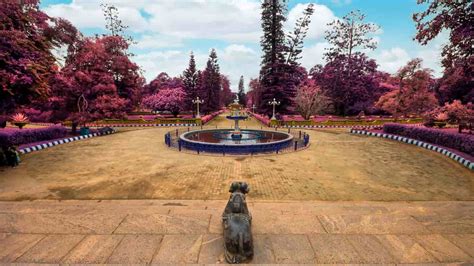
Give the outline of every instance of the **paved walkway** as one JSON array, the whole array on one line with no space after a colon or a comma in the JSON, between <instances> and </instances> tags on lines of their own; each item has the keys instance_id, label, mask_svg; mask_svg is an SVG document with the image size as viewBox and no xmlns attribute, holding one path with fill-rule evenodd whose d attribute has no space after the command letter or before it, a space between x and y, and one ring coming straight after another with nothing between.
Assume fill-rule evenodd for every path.
<instances>
[{"instance_id":1,"label":"paved walkway","mask_svg":"<svg viewBox=\"0 0 474 266\"><path fill-rule=\"evenodd\" d=\"M223 263L223 245L220 216L226 201L131 200L127 201L56 201L0 202L0 263ZM474 202L322 202L318 201L304 202L260 202L249 203L253 218L253 229L255 248L255 256L252 263L419 263L474 262Z\"/></svg>"}]
</instances>

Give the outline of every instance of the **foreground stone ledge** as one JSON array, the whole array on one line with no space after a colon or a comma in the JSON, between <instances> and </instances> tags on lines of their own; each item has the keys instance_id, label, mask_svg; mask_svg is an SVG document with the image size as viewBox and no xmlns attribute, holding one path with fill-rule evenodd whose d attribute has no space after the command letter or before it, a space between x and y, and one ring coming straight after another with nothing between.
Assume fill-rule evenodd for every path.
<instances>
[{"instance_id":1,"label":"foreground stone ledge","mask_svg":"<svg viewBox=\"0 0 474 266\"><path fill-rule=\"evenodd\" d=\"M136 201L62 201L0 202L0 263L59 263L88 264L92 263L133 264L205 264L224 263L221 212L226 201L168 201L140 200ZM373 263L400 264L474 263L474 223L472 218L474 202L261 202L255 201L248 204L253 216L253 225L255 256L251 263L299 264L317 264L369 264Z\"/></svg>"}]
</instances>

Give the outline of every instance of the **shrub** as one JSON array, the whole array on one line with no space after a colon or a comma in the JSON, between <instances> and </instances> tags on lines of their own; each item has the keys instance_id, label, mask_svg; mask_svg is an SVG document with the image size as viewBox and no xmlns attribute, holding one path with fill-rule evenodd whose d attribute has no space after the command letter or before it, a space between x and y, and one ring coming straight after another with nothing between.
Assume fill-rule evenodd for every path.
<instances>
[{"instance_id":1,"label":"shrub","mask_svg":"<svg viewBox=\"0 0 474 266\"><path fill-rule=\"evenodd\" d=\"M219 111L217 111L207 115L203 116L201 119L202 124L204 124L208 122L218 115L222 113L223 111L221 110Z\"/></svg>"},{"instance_id":2,"label":"shrub","mask_svg":"<svg viewBox=\"0 0 474 266\"><path fill-rule=\"evenodd\" d=\"M32 143L41 141L61 138L66 136L67 132L67 128L60 126L52 126L47 128L25 129L20 130L16 129L8 129L0 130L0 146L5 147L22 145L23 144Z\"/></svg>"},{"instance_id":3,"label":"shrub","mask_svg":"<svg viewBox=\"0 0 474 266\"><path fill-rule=\"evenodd\" d=\"M24 110L23 108L23 112L29 119L29 121L34 122L48 122L51 120L52 112L53 111L42 111L37 109L31 108L25 108Z\"/></svg>"},{"instance_id":4,"label":"shrub","mask_svg":"<svg viewBox=\"0 0 474 266\"><path fill-rule=\"evenodd\" d=\"M461 151L474 156L474 135L462 134L456 132L430 128L420 127L416 127L398 124L389 123L384 125L383 130L385 133L394 134L427 142L434 144L436 144Z\"/></svg>"},{"instance_id":5,"label":"shrub","mask_svg":"<svg viewBox=\"0 0 474 266\"><path fill-rule=\"evenodd\" d=\"M256 114L258 113L253 113L253 116L258 120L264 124L268 126L270 123L270 119L268 119L268 117L264 115Z\"/></svg>"},{"instance_id":6,"label":"shrub","mask_svg":"<svg viewBox=\"0 0 474 266\"><path fill-rule=\"evenodd\" d=\"M1 116L0 114L0 128L5 128L7 124L8 118L7 116Z\"/></svg>"}]
</instances>

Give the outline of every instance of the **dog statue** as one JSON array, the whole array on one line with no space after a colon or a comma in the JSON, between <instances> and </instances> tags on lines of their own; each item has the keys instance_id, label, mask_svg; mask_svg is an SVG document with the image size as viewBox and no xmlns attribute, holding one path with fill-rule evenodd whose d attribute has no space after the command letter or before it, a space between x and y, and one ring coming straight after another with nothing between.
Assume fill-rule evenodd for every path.
<instances>
[{"instance_id":1,"label":"dog statue","mask_svg":"<svg viewBox=\"0 0 474 266\"><path fill-rule=\"evenodd\" d=\"M232 264L237 263L245 262L249 260L253 257L253 242L251 230L251 222L252 218L248 209L246 201L246 194L250 191L246 182L233 182L230 187L229 191L231 195L229 200L222 215L224 239L225 257L227 262Z\"/></svg>"}]
</instances>

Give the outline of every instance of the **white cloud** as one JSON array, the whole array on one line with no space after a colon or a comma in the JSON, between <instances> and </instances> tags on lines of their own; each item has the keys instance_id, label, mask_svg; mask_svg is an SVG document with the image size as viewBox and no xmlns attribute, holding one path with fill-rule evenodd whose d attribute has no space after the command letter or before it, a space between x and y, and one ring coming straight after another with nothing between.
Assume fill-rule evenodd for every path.
<instances>
[{"instance_id":1,"label":"white cloud","mask_svg":"<svg viewBox=\"0 0 474 266\"><path fill-rule=\"evenodd\" d=\"M424 46L417 43L413 43L413 48L408 50L399 47L395 47L390 49L379 50L371 52L370 55L376 60L379 65L379 69L391 73L395 73L410 60L414 58L421 58L423 61L423 67L429 68L433 70L433 75L436 77L441 77L443 70L441 63L441 53L443 45L448 41L448 33L442 32L438 37L431 41L428 45Z\"/></svg>"},{"instance_id":2,"label":"white cloud","mask_svg":"<svg viewBox=\"0 0 474 266\"><path fill-rule=\"evenodd\" d=\"M153 15L149 22L150 28L161 33L189 38L223 39L230 41L258 41L258 35L251 33L259 32L260 25L259 21L260 17L260 5L259 1L245 0L232 0L230 1L155 1L146 8L147 12Z\"/></svg>"},{"instance_id":3,"label":"white cloud","mask_svg":"<svg viewBox=\"0 0 474 266\"><path fill-rule=\"evenodd\" d=\"M184 45L182 39L176 36L169 36L158 34L143 34L138 40L137 38L137 43L133 45L134 48L143 49L150 49L171 48L181 47Z\"/></svg>"},{"instance_id":4,"label":"white cloud","mask_svg":"<svg viewBox=\"0 0 474 266\"><path fill-rule=\"evenodd\" d=\"M302 58L301 60L302 66L304 66L308 71L317 64L324 64L325 62L324 58L323 58L325 50L326 49L330 47L329 43L325 42L320 42L310 46L304 47L302 54Z\"/></svg>"},{"instance_id":5,"label":"white cloud","mask_svg":"<svg viewBox=\"0 0 474 266\"><path fill-rule=\"evenodd\" d=\"M116 5L119 11L120 18L124 24L130 26L129 30L133 32L152 32L182 38L197 38L218 39L230 41L249 42L258 41L260 29L260 1L250 0L210 1L195 0L181 1L160 0L143 1L108 0L103 2ZM79 0L74 0L69 4L59 4L47 6L44 10L51 16L60 16L69 19L77 28L86 29L104 28L104 19L100 5L101 1Z\"/></svg>"},{"instance_id":6,"label":"white cloud","mask_svg":"<svg viewBox=\"0 0 474 266\"><path fill-rule=\"evenodd\" d=\"M95 28L105 29L105 21L101 6L100 5L100 1L74 0L69 4L59 4L47 6L44 10L48 15L55 17L63 17L67 19L80 29ZM131 5L130 6L131 1L123 2L125 1L105 1L105 3L110 3L117 2L117 6L119 9L119 16L123 23L125 25L129 26L130 31L139 32L146 30L148 26L146 19L141 15L140 10Z\"/></svg>"},{"instance_id":7,"label":"white cloud","mask_svg":"<svg viewBox=\"0 0 474 266\"><path fill-rule=\"evenodd\" d=\"M407 51L399 47L395 47L388 50L382 50L374 55L374 57L379 65L379 69L385 71L389 73L394 73L400 68L406 64L411 58L407 52Z\"/></svg>"},{"instance_id":8,"label":"white cloud","mask_svg":"<svg viewBox=\"0 0 474 266\"><path fill-rule=\"evenodd\" d=\"M311 22L308 30L307 39L319 39L324 37L324 33L328 28L327 24L333 21L337 18L331 10L327 6L318 4L314 4L314 13L311 18ZM286 25L287 31L292 31L298 18L302 15L303 11L309 4L302 4L298 3L294 8L289 11L288 18Z\"/></svg>"}]
</instances>

